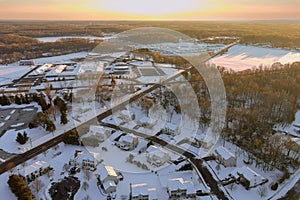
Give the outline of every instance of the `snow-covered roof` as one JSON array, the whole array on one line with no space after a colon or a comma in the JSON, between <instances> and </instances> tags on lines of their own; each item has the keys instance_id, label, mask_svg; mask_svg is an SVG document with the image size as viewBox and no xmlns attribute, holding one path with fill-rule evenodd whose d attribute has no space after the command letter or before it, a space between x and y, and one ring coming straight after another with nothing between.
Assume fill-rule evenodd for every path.
<instances>
[{"instance_id":1,"label":"snow-covered roof","mask_svg":"<svg viewBox=\"0 0 300 200\"><path fill-rule=\"evenodd\" d=\"M60 65L56 66L56 68L54 69L54 73L57 74L59 74L63 72L67 66L68 65Z\"/></svg>"},{"instance_id":2,"label":"snow-covered roof","mask_svg":"<svg viewBox=\"0 0 300 200\"><path fill-rule=\"evenodd\" d=\"M168 151L167 153L164 149L156 147L157 146L151 145L147 148L146 152L151 156L154 155L161 158L167 155L168 155Z\"/></svg>"},{"instance_id":3,"label":"snow-covered roof","mask_svg":"<svg viewBox=\"0 0 300 200\"><path fill-rule=\"evenodd\" d=\"M109 181L105 181L103 184L103 187L106 192L107 190L108 189L111 187L116 187L116 185L114 181L110 180L107 180Z\"/></svg>"},{"instance_id":4,"label":"snow-covered roof","mask_svg":"<svg viewBox=\"0 0 300 200\"><path fill-rule=\"evenodd\" d=\"M193 183L190 181L185 181L184 184L186 186L187 190L187 194L196 194L196 190Z\"/></svg>"},{"instance_id":5,"label":"snow-covered roof","mask_svg":"<svg viewBox=\"0 0 300 200\"><path fill-rule=\"evenodd\" d=\"M113 167L109 166L104 166L100 168L99 173L101 181L103 181L105 178L110 177L117 177L117 175Z\"/></svg>"},{"instance_id":6,"label":"snow-covered roof","mask_svg":"<svg viewBox=\"0 0 300 200\"><path fill-rule=\"evenodd\" d=\"M49 164L44 161L38 161L34 162L34 163L30 165L25 167L24 170L20 171L20 174L24 176L26 176L36 171L37 170L45 168L49 166Z\"/></svg>"},{"instance_id":7,"label":"snow-covered roof","mask_svg":"<svg viewBox=\"0 0 300 200\"><path fill-rule=\"evenodd\" d=\"M142 195L145 196L143 195L148 195L148 185L146 183L143 183L139 184L132 184L131 186L132 192L132 196L135 197Z\"/></svg>"},{"instance_id":8,"label":"snow-covered roof","mask_svg":"<svg viewBox=\"0 0 300 200\"><path fill-rule=\"evenodd\" d=\"M231 173L235 178L239 177L239 174L242 174L244 178L250 181L254 179L255 178L259 178L264 179L263 177L248 167L244 166L240 168L234 169Z\"/></svg>"},{"instance_id":9,"label":"snow-covered roof","mask_svg":"<svg viewBox=\"0 0 300 200\"><path fill-rule=\"evenodd\" d=\"M125 143L133 143L135 138L137 138L135 135L131 134L126 134L126 135L121 137L119 141Z\"/></svg>"},{"instance_id":10,"label":"snow-covered roof","mask_svg":"<svg viewBox=\"0 0 300 200\"><path fill-rule=\"evenodd\" d=\"M185 190L187 189L186 185L184 183L183 178L176 178L172 179L169 179L167 184L168 186L169 191Z\"/></svg>"},{"instance_id":11,"label":"snow-covered roof","mask_svg":"<svg viewBox=\"0 0 300 200\"><path fill-rule=\"evenodd\" d=\"M90 153L84 154L86 153L79 153L77 156L77 162L82 162L83 160L87 160L94 161L95 159L95 155Z\"/></svg>"},{"instance_id":12,"label":"snow-covered roof","mask_svg":"<svg viewBox=\"0 0 300 200\"><path fill-rule=\"evenodd\" d=\"M90 127L90 131L97 133L104 134L105 132L105 130L103 126L91 125Z\"/></svg>"},{"instance_id":13,"label":"snow-covered roof","mask_svg":"<svg viewBox=\"0 0 300 200\"><path fill-rule=\"evenodd\" d=\"M222 146L219 146L219 147L215 149L215 153L216 153L226 160L227 160L231 158L235 158L235 155L229 151L229 150Z\"/></svg>"},{"instance_id":14,"label":"snow-covered roof","mask_svg":"<svg viewBox=\"0 0 300 200\"><path fill-rule=\"evenodd\" d=\"M165 128L167 128L173 131L175 131L176 130L178 126L174 124L170 123L166 123Z\"/></svg>"},{"instance_id":15,"label":"snow-covered roof","mask_svg":"<svg viewBox=\"0 0 300 200\"><path fill-rule=\"evenodd\" d=\"M156 188L148 188L149 199L152 199L150 200L154 199L158 199L157 190Z\"/></svg>"},{"instance_id":16,"label":"snow-covered roof","mask_svg":"<svg viewBox=\"0 0 300 200\"><path fill-rule=\"evenodd\" d=\"M140 123L148 124L152 124L153 122L153 120L151 118L147 117L143 117L140 119L139 120Z\"/></svg>"},{"instance_id":17,"label":"snow-covered roof","mask_svg":"<svg viewBox=\"0 0 300 200\"><path fill-rule=\"evenodd\" d=\"M300 145L300 138L292 137L291 140L297 144Z\"/></svg>"}]
</instances>

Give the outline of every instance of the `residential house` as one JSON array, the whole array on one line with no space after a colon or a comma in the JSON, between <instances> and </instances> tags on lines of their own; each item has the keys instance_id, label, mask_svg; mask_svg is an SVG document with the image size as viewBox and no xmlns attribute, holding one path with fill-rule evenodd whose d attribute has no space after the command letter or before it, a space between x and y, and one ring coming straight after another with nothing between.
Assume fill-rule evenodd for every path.
<instances>
[{"instance_id":1,"label":"residential house","mask_svg":"<svg viewBox=\"0 0 300 200\"><path fill-rule=\"evenodd\" d=\"M150 188L147 183L142 183L140 184L131 184L130 187L130 199L133 200L158 200L157 193L157 189L155 188Z\"/></svg>"},{"instance_id":2,"label":"residential house","mask_svg":"<svg viewBox=\"0 0 300 200\"><path fill-rule=\"evenodd\" d=\"M229 151L229 150L222 146L218 146L220 147L216 148L213 154L216 159L223 165L226 167L231 167L236 166L236 158L234 154Z\"/></svg>"},{"instance_id":3,"label":"residential house","mask_svg":"<svg viewBox=\"0 0 300 200\"><path fill-rule=\"evenodd\" d=\"M174 136L179 134L180 132L178 126L171 123L167 123L163 129L163 133Z\"/></svg>"},{"instance_id":4,"label":"residential house","mask_svg":"<svg viewBox=\"0 0 300 200\"><path fill-rule=\"evenodd\" d=\"M31 182L32 181L38 177L41 176L51 169L49 166L49 164L43 161L37 161L32 164L25 167L24 168L23 170L19 170L19 174L24 177L27 183Z\"/></svg>"},{"instance_id":5,"label":"residential house","mask_svg":"<svg viewBox=\"0 0 300 200\"><path fill-rule=\"evenodd\" d=\"M115 182L111 180L107 180L109 181L105 181L102 185L103 185L103 189L104 189L106 193L111 193L116 192L116 190L117 186Z\"/></svg>"},{"instance_id":6,"label":"residential house","mask_svg":"<svg viewBox=\"0 0 300 200\"><path fill-rule=\"evenodd\" d=\"M137 147L138 143L138 137L132 134L127 134L123 136L119 139L120 146L125 150L132 150Z\"/></svg>"},{"instance_id":7,"label":"residential house","mask_svg":"<svg viewBox=\"0 0 300 200\"><path fill-rule=\"evenodd\" d=\"M260 185L268 181L268 180L257 173L248 167L244 166L240 168L237 168L230 173L231 177L232 176L241 183L244 187L248 189L254 187L255 187L258 185Z\"/></svg>"},{"instance_id":8,"label":"residential house","mask_svg":"<svg viewBox=\"0 0 300 200\"><path fill-rule=\"evenodd\" d=\"M148 162L153 165L158 167L163 165L171 159L170 154L169 156L168 152L161 148L159 148L153 145L150 145L146 151L146 157Z\"/></svg>"},{"instance_id":9,"label":"residential house","mask_svg":"<svg viewBox=\"0 0 300 200\"><path fill-rule=\"evenodd\" d=\"M97 139L101 142L105 141L111 134L111 131L106 129L105 128L101 126L91 125L90 128L90 134L91 134L97 137Z\"/></svg>"},{"instance_id":10,"label":"residential house","mask_svg":"<svg viewBox=\"0 0 300 200\"><path fill-rule=\"evenodd\" d=\"M130 193L131 191L130 195L132 200L149 200L148 187L149 186L145 183L141 184L131 184L130 187Z\"/></svg>"},{"instance_id":11,"label":"residential house","mask_svg":"<svg viewBox=\"0 0 300 200\"><path fill-rule=\"evenodd\" d=\"M116 173L113 167L109 166L104 166L100 168L99 172L100 178L100 182L101 180L102 184L107 181L115 181L113 182L118 183L118 178Z\"/></svg>"},{"instance_id":12,"label":"residential house","mask_svg":"<svg viewBox=\"0 0 300 200\"><path fill-rule=\"evenodd\" d=\"M182 178L175 178L173 179L169 179L167 183L167 191L169 195L170 198L175 198L177 199L181 197L185 197L187 193L187 188Z\"/></svg>"},{"instance_id":13,"label":"residential house","mask_svg":"<svg viewBox=\"0 0 300 200\"><path fill-rule=\"evenodd\" d=\"M73 166L79 166L87 168L93 168L93 169L97 168L98 162L95 155L90 153L76 152L74 154L74 158L70 159L69 164Z\"/></svg>"}]
</instances>

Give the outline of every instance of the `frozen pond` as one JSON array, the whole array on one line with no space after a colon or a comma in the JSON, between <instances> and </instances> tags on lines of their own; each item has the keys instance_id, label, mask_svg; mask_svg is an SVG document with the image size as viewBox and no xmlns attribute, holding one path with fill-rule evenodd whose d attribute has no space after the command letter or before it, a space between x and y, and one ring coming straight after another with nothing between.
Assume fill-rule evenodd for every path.
<instances>
[{"instance_id":1,"label":"frozen pond","mask_svg":"<svg viewBox=\"0 0 300 200\"><path fill-rule=\"evenodd\" d=\"M238 45L234 45L236 46L231 47L226 54L216 57L210 60L210 62L220 66L222 66L228 69L231 69L235 71L239 71L252 68L257 67L261 65L265 66L266 65L271 65L276 62L279 62L283 64L290 63L297 61L300 61L300 52L284 50L280 49L272 48L268 48L252 46Z\"/></svg>"}]
</instances>

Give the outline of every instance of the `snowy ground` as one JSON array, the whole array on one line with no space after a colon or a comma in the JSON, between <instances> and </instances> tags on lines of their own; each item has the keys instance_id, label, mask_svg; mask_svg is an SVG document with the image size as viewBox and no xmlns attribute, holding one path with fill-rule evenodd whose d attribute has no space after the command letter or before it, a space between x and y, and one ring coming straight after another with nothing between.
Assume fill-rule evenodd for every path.
<instances>
[{"instance_id":1,"label":"snowy ground","mask_svg":"<svg viewBox=\"0 0 300 200\"><path fill-rule=\"evenodd\" d=\"M247 165L246 166L258 173L269 181L262 186L258 186L254 188L247 190L240 184L231 184L225 187L227 190L234 199L252 200L253 199L276 199L286 194L289 189L296 183L300 176L300 169L296 171L290 179L286 180L283 184L279 185L278 189L275 191L271 190L270 187L271 184L278 181L282 174L282 172L276 169L272 171L263 171L262 169L255 167L255 163ZM208 161L206 165L211 167L207 169L209 169L217 180L222 180L228 176L236 167L225 167L220 164L220 165L215 161ZM237 159L237 167L245 166L243 160L247 160L247 153L231 143L225 142L225 147L230 151L236 155ZM258 191L261 188L266 188L266 194L261 197Z\"/></svg>"},{"instance_id":2,"label":"snowy ground","mask_svg":"<svg viewBox=\"0 0 300 200\"><path fill-rule=\"evenodd\" d=\"M4 65L0 65L0 85L9 84L13 81L12 80L16 79L25 74L29 71L30 71L31 67L29 66L21 66L17 64L19 63L12 63L14 64Z\"/></svg>"},{"instance_id":3,"label":"snowy ground","mask_svg":"<svg viewBox=\"0 0 300 200\"><path fill-rule=\"evenodd\" d=\"M166 189L166 184L167 179L180 177L187 181L192 181L196 189L200 189L207 192L209 190L202 185L194 171L174 172L181 167L184 163L176 165L169 165L156 172L134 171L129 172L123 169L123 165L115 170L121 172L124 178L117 186L117 199L120 200L123 195L129 197L130 188L130 184L147 183L149 187L153 187L157 189L157 194L160 199L167 199L168 195ZM65 145L62 143L55 147L46 151L45 153L39 155L33 159L28 161L23 165L21 165L13 169L13 173L22 172L23 168L37 161L44 161L54 168L54 173L49 178L46 174L38 178L43 184L41 191L37 192L33 190L36 199L47 199L47 195L49 198L48 190L51 186L51 182L58 182L68 175L63 169L64 164L68 162L73 156L75 151L78 150L88 153L86 148L79 146ZM82 199L88 195L92 200L101 199L106 199L105 195L101 193L97 186L96 174L98 174L99 165L98 168L95 172L92 172L90 180L87 180L82 171L75 175L81 182L80 184L86 181L89 186L87 190L85 190L81 187L75 195L75 199ZM14 199L14 196L9 189L7 184L0 184L0 191L5 199ZM7 172L0 176L0 181L6 183L11 172ZM114 156L111 156L110 159L114 158L116 160ZM98 153L100 154L104 153L103 151ZM29 185L32 189L32 184Z\"/></svg>"},{"instance_id":4,"label":"snowy ground","mask_svg":"<svg viewBox=\"0 0 300 200\"><path fill-rule=\"evenodd\" d=\"M55 37L44 37L34 38L42 42L55 42L61 39L73 38L77 38L88 39L92 41L96 39L106 40L108 39L115 38L112 36L106 36L102 37L92 36L59 36Z\"/></svg>"},{"instance_id":5,"label":"snowy ground","mask_svg":"<svg viewBox=\"0 0 300 200\"><path fill-rule=\"evenodd\" d=\"M265 66L266 65L271 65L276 62L280 62L283 64L287 63L291 63L295 61L300 61L300 53L295 51L289 51L280 49L251 46L239 45L235 45L228 50L228 52L221 56L216 57L210 60L210 63L213 63L219 66L222 66L228 69L231 69L235 71L241 71L246 69L250 69L254 67L258 67L261 65Z\"/></svg>"},{"instance_id":6,"label":"snowy ground","mask_svg":"<svg viewBox=\"0 0 300 200\"><path fill-rule=\"evenodd\" d=\"M300 110L298 110L295 115L295 119L293 123L292 124L287 126L287 127L278 126L274 127L274 130L281 131L285 132L293 136L300 137Z\"/></svg>"}]
</instances>

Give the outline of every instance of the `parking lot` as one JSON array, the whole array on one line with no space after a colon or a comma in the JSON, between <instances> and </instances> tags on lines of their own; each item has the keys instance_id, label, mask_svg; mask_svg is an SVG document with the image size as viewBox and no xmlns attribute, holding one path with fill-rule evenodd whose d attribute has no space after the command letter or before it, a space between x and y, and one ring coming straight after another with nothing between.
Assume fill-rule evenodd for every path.
<instances>
[{"instance_id":1,"label":"parking lot","mask_svg":"<svg viewBox=\"0 0 300 200\"><path fill-rule=\"evenodd\" d=\"M19 130L27 128L29 123L35 117L37 112L37 108L33 106L27 106L29 107L19 108L14 108L0 109L0 138L4 135L6 131L12 129Z\"/></svg>"}]
</instances>

